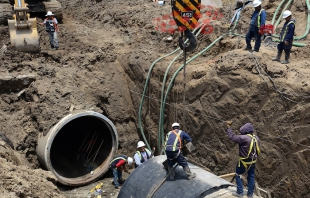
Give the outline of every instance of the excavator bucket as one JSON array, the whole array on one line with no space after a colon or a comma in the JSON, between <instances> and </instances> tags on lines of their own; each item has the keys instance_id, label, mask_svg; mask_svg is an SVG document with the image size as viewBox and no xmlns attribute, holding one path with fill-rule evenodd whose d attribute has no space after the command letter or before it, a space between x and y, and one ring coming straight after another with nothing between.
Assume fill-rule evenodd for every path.
<instances>
[{"instance_id":1,"label":"excavator bucket","mask_svg":"<svg viewBox=\"0 0 310 198\"><path fill-rule=\"evenodd\" d=\"M16 20L8 20L10 35L11 44L18 50L28 52L39 52L40 50L39 42L39 38L37 30L37 23L36 18L29 18L28 21L31 25L30 27L24 28L18 28L17 23L16 25Z\"/></svg>"}]
</instances>

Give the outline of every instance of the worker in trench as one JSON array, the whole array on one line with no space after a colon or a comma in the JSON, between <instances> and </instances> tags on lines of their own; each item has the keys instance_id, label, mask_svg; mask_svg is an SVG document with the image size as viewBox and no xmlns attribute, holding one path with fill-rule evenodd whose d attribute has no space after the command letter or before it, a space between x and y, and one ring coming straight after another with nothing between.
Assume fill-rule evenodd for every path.
<instances>
[{"instance_id":1,"label":"worker in trench","mask_svg":"<svg viewBox=\"0 0 310 198\"><path fill-rule=\"evenodd\" d=\"M285 60L280 63L284 64L288 64L289 63L290 53L292 47L294 34L295 34L295 19L292 18L292 13L288 10L287 10L283 12L283 19L285 19L285 22L282 28L279 38L280 42L277 46L278 52L277 51L277 56L274 58L272 58L272 61L276 61L280 62L283 50L284 50L285 54Z\"/></svg>"},{"instance_id":2,"label":"worker in trench","mask_svg":"<svg viewBox=\"0 0 310 198\"><path fill-rule=\"evenodd\" d=\"M196 175L190 171L187 161L183 155L181 150L185 140L187 143L192 142L192 140L188 134L180 129L180 124L178 123L173 123L172 126L172 131L169 132L166 137L165 150L167 158L167 161L169 176L171 180L174 180L175 173L173 167L177 161L178 165L182 166L185 172L188 177L188 179L191 179L196 177Z\"/></svg>"},{"instance_id":3,"label":"worker in trench","mask_svg":"<svg viewBox=\"0 0 310 198\"><path fill-rule=\"evenodd\" d=\"M263 3L259 0L254 0L253 2L253 6L255 9L255 10L252 15L250 22L250 27L246 35L246 46L245 50L250 51L252 52L252 48L251 43L252 38L255 37L255 40L254 51L258 53L261 45L261 34L263 34L263 31L265 27L266 17L266 11L263 9L262 8L261 3Z\"/></svg>"},{"instance_id":4,"label":"worker in trench","mask_svg":"<svg viewBox=\"0 0 310 198\"><path fill-rule=\"evenodd\" d=\"M58 38L57 36L59 32L58 23L57 19L55 18L53 13L50 11L48 11L46 15L44 15L48 17L43 21L45 22L39 23L38 21L38 25L44 26L45 24L46 28L46 32L49 34L50 44L52 49L57 50L58 50Z\"/></svg>"},{"instance_id":5,"label":"worker in trench","mask_svg":"<svg viewBox=\"0 0 310 198\"><path fill-rule=\"evenodd\" d=\"M126 173L130 174L128 170L126 168L126 164L127 162L129 166L133 163L133 159L124 155L117 155L110 163L110 167L112 171L114 177L114 181L113 182L116 189L120 188L120 184L121 184L124 182L122 178L122 171L126 172Z\"/></svg>"},{"instance_id":6,"label":"worker in trench","mask_svg":"<svg viewBox=\"0 0 310 198\"><path fill-rule=\"evenodd\" d=\"M146 161L154 156L153 153L154 155L155 148L153 148L152 152L146 148L144 147L146 146L144 142L143 141L139 141L137 144L137 149L138 149L135 154L134 156L135 164L135 168L136 168Z\"/></svg>"},{"instance_id":7,"label":"worker in trench","mask_svg":"<svg viewBox=\"0 0 310 198\"><path fill-rule=\"evenodd\" d=\"M228 128L227 133L229 138L233 141L239 144L239 160L236 166L236 174L237 192L232 194L237 197L243 197L243 183L241 177L247 173L247 179L248 185L247 198L253 198L254 188L255 165L260 152L260 140L257 136L253 134L254 128L251 123L247 123L240 128L240 136L233 133L231 126L233 122L231 121L227 121L227 126Z\"/></svg>"}]
</instances>

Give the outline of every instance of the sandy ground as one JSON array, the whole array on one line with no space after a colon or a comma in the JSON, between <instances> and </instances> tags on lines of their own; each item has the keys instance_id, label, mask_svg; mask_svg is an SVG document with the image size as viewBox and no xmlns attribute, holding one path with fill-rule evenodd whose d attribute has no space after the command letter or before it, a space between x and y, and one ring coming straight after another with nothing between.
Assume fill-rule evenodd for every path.
<instances>
[{"instance_id":1,"label":"sandy ground","mask_svg":"<svg viewBox=\"0 0 310 198\"><path fill-rule=\"evenodd\" d=\"M58 185L55 177L40 166L35 153L38 134L45 133L63 117L68 114L71 105L87 110L92 109L109 117L115 125L119 134L119 153L134 155L136 142L142 139L139 129L137 113L147 73L151 64L159 57L174 50L177 46L178 33L171 34L156 30L157 19L163 20L163 16L171 12L169 5L159 6L150 1L120 1L114 0L98 1L60 0L64 10L64 18L60 26L59 51L50 50L48 37L43 28L39 28L40 40L42 51L38 54L32 54L15 51L10 44L7 26L0 26L0 47L7 44L7 51L0 58L0 133L5 135L12 143L14 150L5 145L0 145L0 193L6 197L85 197L90 189L100 182L104 182L105 197L116 197L118 191L111 184L112 176L108 174L95 183L78 188L71 188ZM197 150L190 157L219 175L233 172L237 156L237 145L229 141L224 132L226 126L220 121L227 120L234 120L233 128L237 131L243 123L252 122L257 130L257 135L262 139L262 153L257 164L257 181L262 187L271 189L273 197L309 197L309 144L310 138L309 121L309 74L309 46L302 48L293 47L290 64L284 65L270 60L276 53L276 45L262 45L260 52L254 54L241 50L245 45L244 39L232 36L227 36L187 66L186 106L183 107L183 71L177 76L167 102L171 104L166 108L165 121L165 130L169 130L170 124L176 121L180 122L183 129L189 133ZM157 146L157 136L161 90L161 85L166 68L176 55L172 55L157 63L153 70L148 95L153 99L148 99L144 102L142 123L147 137L152 146ZM219 19L211 23L214 30L211 34L202 34L198 36L199 44L196 50L188 54L189 58L193 56L227 31L226 27L230 15L229 4L224 3L224 9L210 15ZM304 33L306 24L306 3L301 0L295 0L291 9L297 21L296 33L299 37ZM237 27L238 31L245 34L248 26L248 19L253 9L249 7L244 12ZM265 0L263 5L268 15L267 19L270 23L279 0ZM183 61L179 58L169 72L169 79ZM183 124L182 109L186 110L186 120ZM309 43L308 37L300 42ZM172 36L172 41L165 40L168 36Z\"/></svg>"}]
</instances>

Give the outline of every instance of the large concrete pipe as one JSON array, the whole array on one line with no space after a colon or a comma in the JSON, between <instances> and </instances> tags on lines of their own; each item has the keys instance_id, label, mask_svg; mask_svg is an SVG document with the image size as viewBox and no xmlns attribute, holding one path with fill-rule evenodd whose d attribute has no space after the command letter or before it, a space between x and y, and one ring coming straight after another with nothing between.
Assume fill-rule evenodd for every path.
<instances>
[{"instance_id":1,"label":"large concrete pipe","mask_svg":"<svg viewBox=\"0 0 310 198\"><path fill-rule=\"evenodd\" d=\"M98 113L91 111L81 111L77 112L71 113L62 119L54 126L50 130L47 135L40 134L38 139L37 154L40 162L55 175L60 183L71 186L80 186L91 182L97 179L105 173L109 169L109 164L118 148L118 135L114 124L106 117Z\"/></svg>"},{"instance_id":2,"label":"large concrete pipe","mask_svg":"<svg viewBox=\"0 0 310 198\"><path fill-rule=\"evenodd\" d=\"M167 174L162 164L162 163L166 158L166 156L162 155L153 158L145 162L131 173L129 177L123 185L117 198L140 197L151 198L166 198L170 197L173 198L177 197L184 198L209 197L219 197L224 198L232 197L232 192L236 190L232 183L225 180L190 163L189 164L191 171L195 173L196 177L192 180L188 180L186 175L182 168L178 166L175 170L175 178L172 182L169 178L165 179Z\"/></svg>"}]
</instances>

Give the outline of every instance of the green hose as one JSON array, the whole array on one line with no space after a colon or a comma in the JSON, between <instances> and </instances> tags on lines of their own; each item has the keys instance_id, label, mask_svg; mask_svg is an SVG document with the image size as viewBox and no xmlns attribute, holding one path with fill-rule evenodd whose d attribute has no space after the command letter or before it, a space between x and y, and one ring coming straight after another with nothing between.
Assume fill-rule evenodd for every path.
<instances>
[{"instance_id":1,"label":"green hose","mask_svg":"<svg viewBox=\"0 0 310 198\"><path fill-rule=\"evenodd\" d=\"M277 26L278 26L281 21L283 13L281 13L279 17L274 26L274 30L275 30ZM292 2L292 0L289 0L285 6L283 10L287 10L287 9L290 5Z\"/></svg>"},{"instance_id":2,"label":"green hose","mask_svg":"<svg viewBox=\"0 0 310 198\"><path fill-rule=\"evenodd\" d=\"M307 44L299 43L295 42L294 41L292 45L296 47L303 47L307 46ZM246 37L243 35L242 35L235 33L230 33L231 35L240 36L244 38ZM276 40L272 40L275 42L280 42L277 38Z\"/></svg>"},{"instance_id":3,"label":"green hose","mask_svg":"<svg viewBox=\"0 0 310 198\"><path fill-rule=\"evenodd\" d=\"M278 6L273 16L272 23L272 25L274 25L275 19L279 11L279 10L286 0L282 0L282 1Z\"/></svg>"},{"instance_id":4,"label":"green hose","mask_svg":"<svg viewBox=\"0 0 310 198\"><path fill-rule=\"evenodd\" d=\"M294 40L300 40L304 38L309 34L310 28L310 14L308 11L307 20L307 24L305 32L302 36L296 37L294 37ZM281 14L278 20L276 26L275 24L274 29L276 29L276 28L279 24L281 20L282 16L282 14ZM307 8L309 11L310 9L310 5L309 0L306 0ZM279 35L274 34L271 36L278 38L279 38ZM275 12L274 17L276 16L277 12L276 10L276 14ZM292 0L291 1L286 4L292 3L291 2ZM287 6L287 4L285 8L286 10ZM299 45L296 46L300 47Z\"/></svg>"},{"instance_id":5,"label":"green hose","mask_svg":"<svg viewBox=\"0 0 310 198\"><path fill-rule=\"evenodd\" d=\"M181 48L178 48L172 52L161 57L154 61L150 67L146 80L143 92L140 103L138 114L138 120L141 134L145 143L149 150L151 150L151 149L147 140L144 134L143 129L141 118L142 107L143 105L144 99L147 89L150 79L152 71L156 63L164 58L173 54L177 52Z\"/></svg>"},{"instance_id":6,"label":"green hose","mask_svg":"<svg viewBox=\"0 0 310 198\"><path fill-rule=\"evenodd\" d=\"M141 114L145 96L150 79L151 75L151 74L156 63L161 60L168 56L169 56L175 53L179 50L180 50L180 47L177 48L177 49L172 52L165 55L155 60L150 67L147 78L145 83L143 92L140 103L138 113L138 121L140 129L141 134L144 141L145 142L148 149L151 150L151 149L147 140L146 139L143 129L142 122ZM198 27L193 30L194 31L195 31L200 27ZM185 42L185 43L188 42L188 38Z\"/></svg>"},{"instance_id":7,"label":"green hose","mask_svg":"<svg viewBox=\"0 0 310 198\"><path fill-rule=\"evenodd\" d=\"M164 111L167 98L170 91L172 87L174 81L179 72L183 69L184 65L183 63L183 65L179 67L177 71L176 71L172 77L170 82L167 88L167 90L164 99L162 103L163 104L160 110L161 117L160 118L162 119L161 121L163 124ZM223 37L228 35L228 33L227 33L225 34L224 34L218 38L212 43L207 47L198 53L186 62L186 64L190 63L192 61L202 54L208 50L216 43L223 38ZM162 132L161 130L161 136L165 135L164 134L163 130Z\"/></svg>"},{"instance_id":8,"label":"green hose","mask_svg":"<svg viewBox=\"0 0 310 198\"><path fill-rule=\"evenodd\" d=\"M183 54L183 51L182 51L171 61L167 68L165 72L164 78L162 83L161 100L161 108L163 104L162 102L164 97L164 92L166 81L168 74L169 71L174 62ZM158 128L158 149L159 147L160 149L164 142L164 136L159 133L162 131L164 131L164 124L165 123L161 122L164 118L161 117L164 115L160 114L160 116ZM204 29L205 25L197 32L196 37L199 36L199 35L203 29Z\"/></svg>"}]
</instances>

